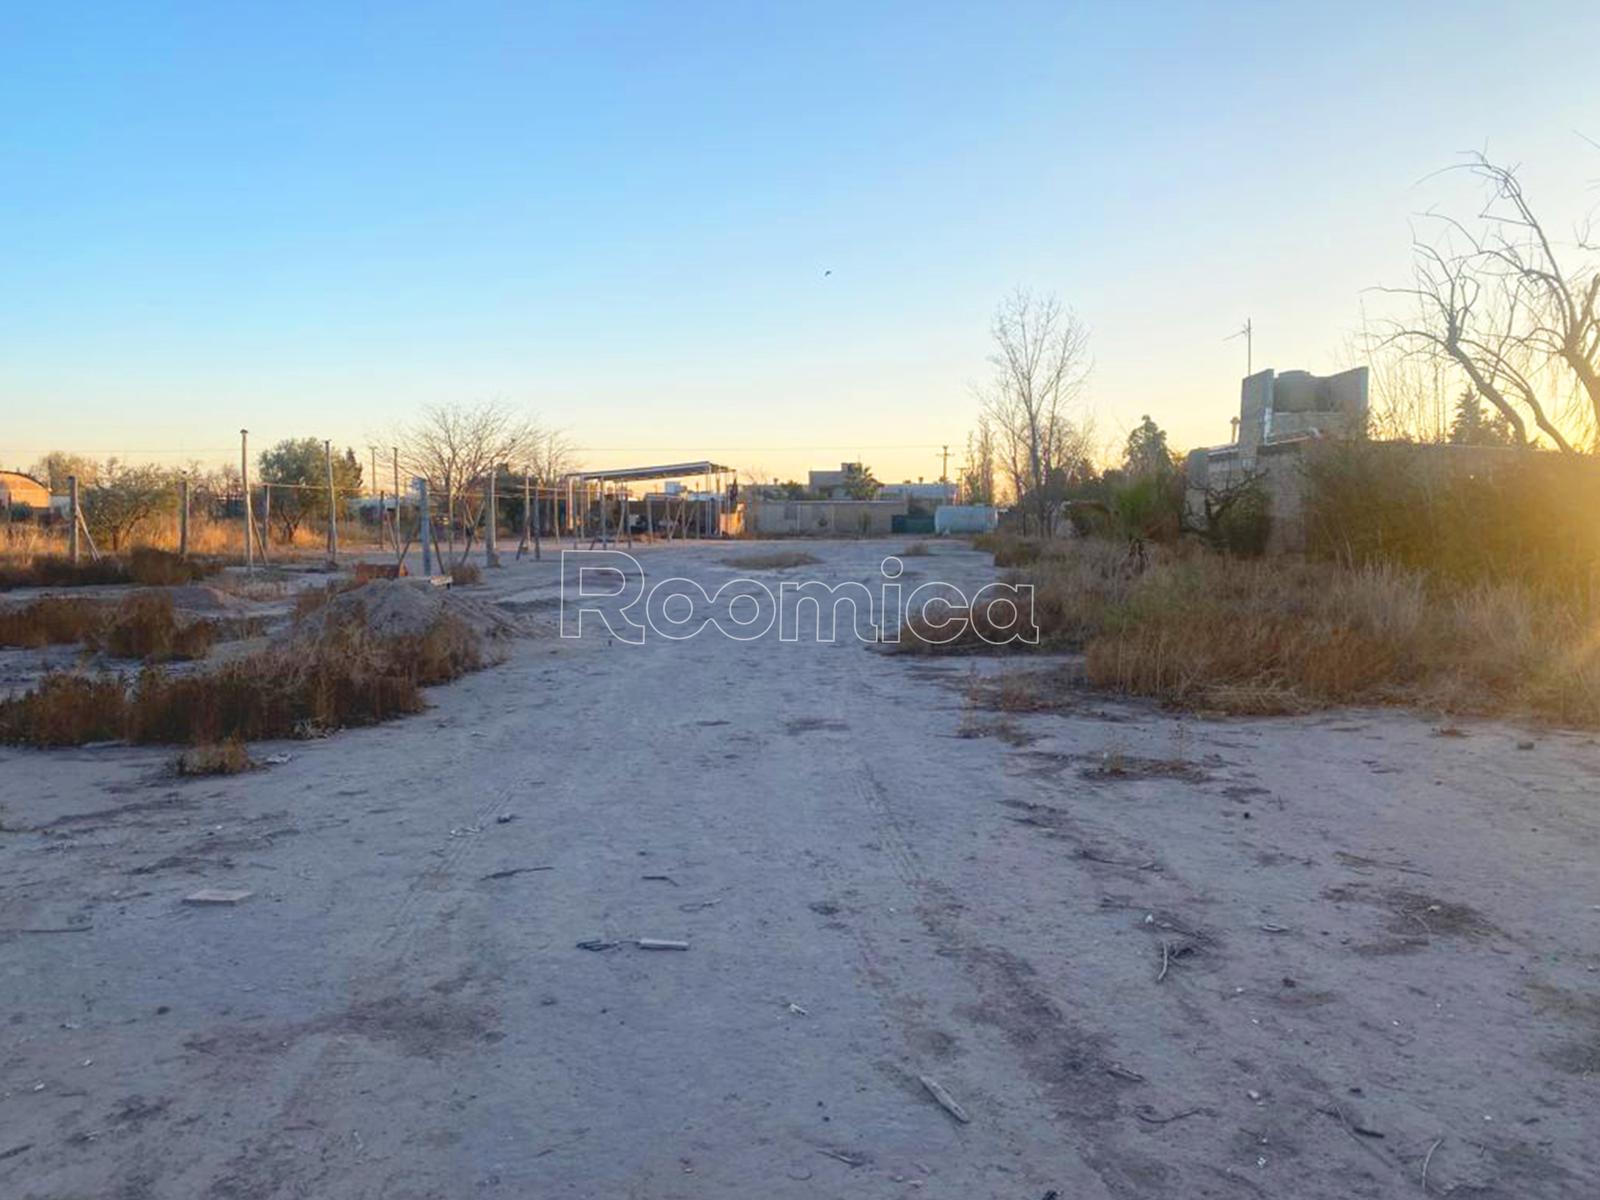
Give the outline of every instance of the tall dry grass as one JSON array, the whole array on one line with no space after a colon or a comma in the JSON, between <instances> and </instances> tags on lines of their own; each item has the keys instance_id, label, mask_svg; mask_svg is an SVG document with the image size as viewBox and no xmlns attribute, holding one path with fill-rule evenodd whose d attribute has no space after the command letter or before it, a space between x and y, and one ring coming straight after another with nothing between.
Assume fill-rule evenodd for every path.
<instances>
[{"instance_id":1,"label":"tall dry grass","mask_svg":"<svg viewBox=\"0 0 1600 1200\"><path fill-rule=\"evenodd\" d=\"M1135 568L1123 546L1099 539L1060 544L1008 578L1034 585L1035 613L1043 648L1082 649L1089 684L1185 707L1243 714L1288 713L1335 705L1398 704L1451 713L1535 718L1575 727L1600 727L1600 614L1570 595L1509 581L1451 582L1417 569L1380 563L1352 568L1329 562L1236 559L1190 547L1152 549L1142 570ZM916 650L914 626L901 634ZM974 649L979 639L969 637L959 649Z\"/></svg>"},{"instance_id":2,"label":"tall dry grass","mask_svg":"<svg viewBox=\"0 0 1600 1200\"><path fill-rule=\"evenodd\" d=\"M24 695L0 702L0 742L39 746L62 746L115 738L143 744L212 745L234 740L310 736L350 726L369 724L420 711L424 706L421 688L445 682L484 665L481 638L458 619L446 617L421 635L396 637L374 635L359 610L326 625L315 643L278 646L233 660L213 670L177 675L149 666L130 684L117 676L54 672Z\"/></svg>"}]
</instances>

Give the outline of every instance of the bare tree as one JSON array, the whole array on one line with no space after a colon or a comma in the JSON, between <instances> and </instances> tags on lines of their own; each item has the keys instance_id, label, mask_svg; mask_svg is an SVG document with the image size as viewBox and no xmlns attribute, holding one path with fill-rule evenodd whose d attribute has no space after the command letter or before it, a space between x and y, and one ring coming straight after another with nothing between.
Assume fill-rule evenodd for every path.
<instances>
[{"instance_id":1,"label":"bare tree","mask_svg":"<svg viewBox=\"0 0 1600 1200\"><path fill-rule=\"evenodd\" d=\"M967 461L961 472L960 479L963 501L968 504L991 505L996 504L996 454L994 433L988 415L980 414L976 429L968 434L966 452Z\"/></svg>"},{"instance_id":2,"label":"bare tree","mask_svg":"<svg viewBox=\"0 0 1600 1200\"><path fill-rule=\"evenodd\" d=\"M1021 288L1000 304L992 325L994 378L982 394L982 411L993 430L997 454L1010 483L1024 526L1046 535L1054 530L1056 513L1072 473L1090 455L1085 427L1072 418L1086 385L1090 369L1087 328L1070 308L1063 307L1053 296L1036 297Z\"/></svg>"},{"instance_id":3,"label":"bare tree","mask_svg":"<svg viewBox=\"0 0 1600 1200\"><path fill-rule=\"evenodd\" d=\"M1414 238L1411 286L1380 289L1412 301L1413 311L1390 321L1380 344L1400 346L1409 353L1441 358L1457 367L1476 391L1503 417L1517 445L1530 441L1529 422L1558 449L1570 453L1575 448L1562 424L1600 428L1600 250L1586 229L1579 229L1570 245L1558 246L1534 211L1515 170L1474 153L1464 167L1485 184L1486 202L1472 223L1433 213L1423 217L1428 233ZM1550 411L1564 391L1578 401L1564 413Z\"/></svg>"},{"instance_id":4,"label":"bare tree","mask_svg":"<svg viewBox=\"0 0 1600 1200\"><path fill-rule=\"evenodd\" d=\"M506 465L533 467L537 461L557 459L567 452L558 435L542 430L536 421L520 416L501 404L488 402L471 406L456 404L427 406L422 415L400 438L401 458L408 472L426 479L432 491L444 498L452 543L457 519L468 529L475 527L486 497L472 490L486 480L490 472Z\"/></svg>"}]
</instances>

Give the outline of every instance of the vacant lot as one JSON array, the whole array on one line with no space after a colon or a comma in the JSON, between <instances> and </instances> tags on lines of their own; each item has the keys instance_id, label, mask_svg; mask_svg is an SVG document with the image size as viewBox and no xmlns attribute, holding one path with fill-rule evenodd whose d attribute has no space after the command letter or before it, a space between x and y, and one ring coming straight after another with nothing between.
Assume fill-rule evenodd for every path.
<instances>
[{"instance_id":1,"label":"vacant lot","mask_svg":"<svg viewBox=\"0 0 1600 1200\"><path fill-rule=\"evenodd\" d=\"M170 749L0 750L0 1194L9 1197L1008 1197L1418 1196L1574 1197L1600 1194L1594 1115L1600 1103L1600 744L1585 736L1364 709L1306 718L1200 721L1024 679L1041 660L893 657L848 641L556 638L557 567L551 560L488 573L478 590L545 629L498 666L436 691L427 714L318 741L253 744L264 769L212 780L176 778ZM822 561L791 574L879 586L878 561L897 541L805 544ZM994 576L987 556L941 541L905 563L905 585L941 578L972 588ZM638 549L647 576L732 580L726 545ZM251 890L241 904L199 908L181 901L201 887ZM936 1080L970 1119L959 1123L920 1079ZM641 950L637 938L687 941L687 952Z\"/></svg>"}]
</instances>

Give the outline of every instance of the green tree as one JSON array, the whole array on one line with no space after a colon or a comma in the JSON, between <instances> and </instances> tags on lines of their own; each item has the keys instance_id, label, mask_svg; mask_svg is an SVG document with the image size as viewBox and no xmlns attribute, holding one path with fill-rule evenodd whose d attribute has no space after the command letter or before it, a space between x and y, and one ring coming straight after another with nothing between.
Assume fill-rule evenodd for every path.
<instances>
[{"instance_id":1,"label":"green tree","mask_svg":"<svg viewBox=\"0 0 1600 1200\"><path fill-rule=\"evenodd\" d=\"M286 540L291 540L305 521L326 522L330 511L327 487L327 464L325 446L321 440L309 437L281 441L259 455L259 475L262 482L273 485L271 515ZM347 497L360 491L362 484L362 468L353 450L347 448L343 455L336 455L333 460L334 486L339 497Z\"/></svg>"},{"instance_id":2,"label":"green tree","mask_svg":"<svg viewBox=\"0 0 1600 1200\"><path fill-rule=\"evenodd\" d=\"M93 480L86 488L80 484L80 503L85 523L97 544L113 553L117 552L143 522L159 513L174 510L176 506L176 482L168 472L155 465L131 466L110 459L95 471Z\"/></svg>"},{"instance_id":3,"label":"green tree","mask_svg":"<svg viewBox=\"0 0 1600 1200\"><path fill-rule=\"evenodd\" d=\"M856 500L870 500L875 498L882 485L872 474L872 469L862 464L853 463L848 465L844 473L841 485L849 497Z\"/></svg>"},{"instance_id":4,"label":"green tree","mask_svg":"<svg viewBox=\"0 0 1600 1200\"><path fill-rule=\"evenodd\" d=\"M1449 436L1450 442L1455 444L1481 446L1509 446L1515 444L1515 438L1508 421L1501 413L1489 415L1479 394L1474 388L1466 388L1458 398Z\"/></svg>"},{"instance_id":5,"label":"green tree","mask_svg":"<svg viewBox=\"0 0 1600 1200\"><path fill-rule=\"evenodd\" d=\"M1123 465L1126 472L1133 477L1170 474L1175 468L1175 460L1168 446L1166 433L1146 414L1138 425L1131 431L1126 442Z\"/></svg>"}]
</instances>

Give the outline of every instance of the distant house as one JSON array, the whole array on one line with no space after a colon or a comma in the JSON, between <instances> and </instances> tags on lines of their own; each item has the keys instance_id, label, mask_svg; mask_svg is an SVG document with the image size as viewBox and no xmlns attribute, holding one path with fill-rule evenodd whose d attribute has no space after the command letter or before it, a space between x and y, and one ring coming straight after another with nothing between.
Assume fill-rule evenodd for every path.
<instances>
[{"instance_id":1,"label":"distant house","mask_svg":"<svg viewBox=\"0 0 1600 1200\"><path fill-rule=\"evenodd\" d=\"M879 498L892 498L905 497L908 501L919 502L925 507L934 507L955 503L958 486L952 483L934 482L908 482L883 484L878 493Z\"/></svg>"},{"instance_id":2,"label":"distant house","mask_svg":"<svg viewBox=\"0 0 1600 1200\"><path fill-rule=\"evenodd\" d=\"M863 475L865 471L863 463L842 463L839 470L813 470L809 472L808 483L809 490L816 496L840 500L849 499L849 484Z\"/></svg>"},{"instance_id":3,"label":"distant house","mask_svg":"<svg viewBox=\"0 0 1600 1200\"><path fill-rule=\"evenodd\" d=\"M0 506L6 509L25 508L41 514L51 508L51 498L48 486L30 475L21 472L0 470Z\"/></svg>"}]
</instances>

